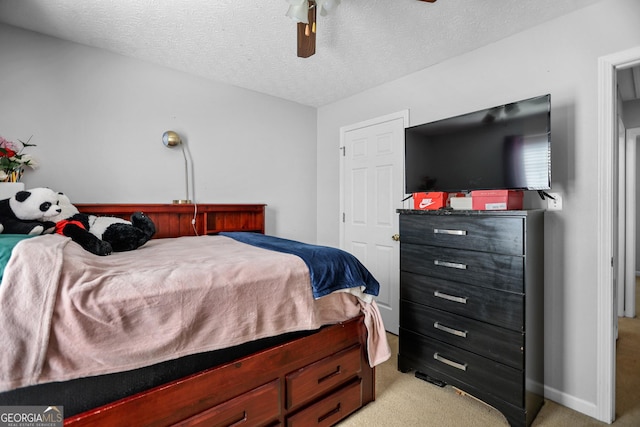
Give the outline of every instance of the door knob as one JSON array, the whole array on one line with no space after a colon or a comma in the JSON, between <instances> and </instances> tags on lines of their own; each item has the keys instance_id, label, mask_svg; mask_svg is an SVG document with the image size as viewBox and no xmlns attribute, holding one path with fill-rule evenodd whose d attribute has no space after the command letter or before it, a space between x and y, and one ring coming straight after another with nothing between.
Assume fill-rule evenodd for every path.
<instances>
[{"instance_id":1,"label":"door knob","mask_svg":"<svg viewBox=\"0 0 640 427\"><path fill-rule=\"evenodd\" d=\"M400 239L400 235L398 234L394 234L392 237L393 240L395 241L399 241Z\"/></svg>"}]
</instances>

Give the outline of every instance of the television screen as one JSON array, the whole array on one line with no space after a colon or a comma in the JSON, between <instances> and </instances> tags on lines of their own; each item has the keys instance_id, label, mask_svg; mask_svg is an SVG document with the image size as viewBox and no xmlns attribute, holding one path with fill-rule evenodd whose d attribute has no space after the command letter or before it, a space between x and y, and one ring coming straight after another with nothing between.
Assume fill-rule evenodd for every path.
<instances>
[{"instance_id":1,"label":"television screen","mask_svg":"<svg viewBox=\"0 0 640 427\"><path fill-rule=\"evenodd\" d=\"M431 191L453 192L462 191L504 189L533 190L549 190L551 182L550 123L550 94L537 97L433 122L405 128L405 184L407 193Z\"/></svg>"}]
</instances>

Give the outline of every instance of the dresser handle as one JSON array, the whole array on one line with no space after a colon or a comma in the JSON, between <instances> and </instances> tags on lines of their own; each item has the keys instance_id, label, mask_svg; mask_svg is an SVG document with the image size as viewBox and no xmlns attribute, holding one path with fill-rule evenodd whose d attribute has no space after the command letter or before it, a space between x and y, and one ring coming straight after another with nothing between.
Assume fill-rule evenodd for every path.
<instances>
[{"instance_id":1,"label":"dresser handle","mask_svg":"<svg viewBox=\"0 0 640 427\"><path fill-rule=\"evenodd\" d=\"M317 418L317 423L320 424L327 419L332 416L340 412L341 410L341 404L339 401L336 407L325 414Z\"/></svg>"},{"instance_id":2,"label":"dresser handle","mask_svg":"<svg viewBox=\"0 0 640 427\"><path fill-rule=\"evenodd\" d=\"M439 322L435 322L433 326L437 329L448 333L454 335L465 338L467 337L467 331L458 330L441 324Z\"/></svg>"},{"instance_id":3,"label":"dresser handle","mask_svg":"<svg viewBox=\"0 0 640 427\"><path fill-rule=\"evenodd\" d=\"M225 424L223 425L227 425L230 427L240 426L242 424L246 423L248 420L247 414L246 410L245 410L237 421L233 422L229 424Z\"/></svg>"},{"instance_id":4,"label":"dresser handle","mask_svg":"<svg viewBox=\"0 0 640 427\"><path fill-rule=\"evenodd\" d=\"M317 379L317 383L319 384L331 378L341 374L341 367L339 364L334 371L322 377Z\"/></svg>"},{"instance_id":5,"label":"dresser handle","mask_svg":"<svg viewBox=\"0 0 640 427\"><path fill-rule=\"evenodd\" d=\"M445 229L437 229L437 228L433 230L434 234L439 234L456 235L460 235L462 236L467 235L467 231L465 230Z\"/></svg>"},{"instance_id":6,"label":"dresser handle","mask_svg":"<svg viewBox=\"0 0 640 427\"><path fill-rule=\"evenodd\" d=\"M447 261L434 260L434 264L437 266L452 268L466 270L467 268L467 264L449 262Z\"/></svg>"},{"instance_id":7,"label":"dresser handle","mask_svg":"<svg viewBox=\"0 0 640 427\"><path fill-rule=\"evenodd\" d=\"M467 303L467 297L460 297L454 296L440 292L441 291L434 291L434 296L440 298L448 300L454 302L465 304Z\"/></svg>"},{"instance_id":8,"label":"dresser handle","mask_svg":"<svg viewBox=\"0 0 640 427\"><path fill-rule=\"evenodd\" d=\"M439 361L450 366L460 370L465 371L467 370L467 364L465 363L463 364L452 361L446 358L441 356L437 352L433 355L434 359Z\"/></svg>"}]
</instances>

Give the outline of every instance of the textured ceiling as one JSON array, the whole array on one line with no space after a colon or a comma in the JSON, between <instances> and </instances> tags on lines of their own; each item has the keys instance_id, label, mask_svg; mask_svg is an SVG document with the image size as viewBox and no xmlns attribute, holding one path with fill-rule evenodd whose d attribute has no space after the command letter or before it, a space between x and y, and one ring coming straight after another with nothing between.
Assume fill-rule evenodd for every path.
<instances>
[{"instance_id":1,"label":"textured ceiling","mask_svg":"<svg viewBox=\"0 0 640 427\"><path fill-rule=\"evenodd\" d=\"M296 24L284 15L289 5L285 0L0 0L0 22L162 65L214 80L316 107L324 105L422 69L601 0L439 0L433 4L415 0L344 0L332 14L318 17L316 55L306 59L296 57Z\"/></svg>"}]
</instances>

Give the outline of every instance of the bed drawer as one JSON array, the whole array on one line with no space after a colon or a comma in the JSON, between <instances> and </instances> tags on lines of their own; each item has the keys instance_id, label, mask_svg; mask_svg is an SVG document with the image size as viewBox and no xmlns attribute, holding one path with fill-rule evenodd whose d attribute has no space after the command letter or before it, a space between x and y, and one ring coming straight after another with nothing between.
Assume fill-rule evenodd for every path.
<instances>
[{"instance_id":1,"label":"bed drawer","mask_svg":"<svg viewBox=\"0 0 640 427\"><path fill-rule=\"evenodd\" d=\"M473 217L425 215L401 215L400 220L400 234L402 242L415 244L483 251L503 254L520 255L524 254L524 222L522 218Z\"/></svg>"},{"instance_id":2,"label":"bed drawer","mask_svg":"<svg viewBox=\"0 0 640 427\"><path fill-rule=\"evenodd\" d=\"M522 407L524 403L524 372L486 358L439 341L407 331L400 329L399 353L416 371L420 371L434 378L442 380L452 385L462 388L467 384L478 386L482 385L485 392L518 407Z\"/></svg>"},{"instance_id":3,"label":"bed drawer","mask_svg":"<svg viewBox=\"0 0 640 427\"><path fill-rule=\"evenodd\" d=\"M456 281L490 288L522 293L524 292L524 256L506 255L478 252L457 249L441 248L433 246L423 246L412 244L403 244L400 261L402 270Z\"/></svg>"},{"instance_id":4,"label":"bed drawer","mask_svg":"<svg viewBox=\"0 0 640 427\"><path fill-rule=\"evenodd\" d=\"M429 306L474 319L479 320L516 331L524 331L524 295L520 294L495 290L406 272L401 272L401 299Z\"/></svg>"},{"instance_id":5,"label":"bed drawer","mask_svg":"<svg viewBox=\"0 0 640 427\"><path fill-rule=\"evenodd\" d=\"M400 325L417 333L434 338L444 342L478 354L518 369L524 369L524 334L471 319L444 311L402 300L400 314Z\"/></svg>"},{"instance_id":6,"label":"bed drawer","mask_svg":"<svg viewBox=\"0 0 640 427\"><path fill-rule=\"evenodd\" d=\"M361 380L358 379L348 384L340 390L336 392L287 419L286 427L331 426L352 413L362 405L362 399Z\"/></svg>"},{"instance_id":7,"label":"bed drawer","mask_svg":"<svg viewBox=\"0 0 640 427\"><path fill-rule=\"evenodd\" d=\"M304 404L328 391L353 378L361 371L361 348L358 344L291 373L286 376L287 404L288 409Z\"/></svg>"},{"instance_id":8,"label":"bed drawer","mask_svg":"<svg viewBox=\"0 0 640 427\"><path fill-rule=\"evenodd\" d=\"M235 398L215 406L174 425L174 427L193 427L197 426L208 427L218 427L234 425L239 425L264 426L276 422L280 414L280 380L276 380L256 388Z\"/></svg>"}]
</instances>

